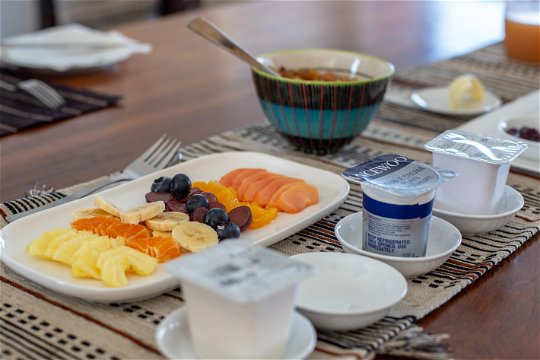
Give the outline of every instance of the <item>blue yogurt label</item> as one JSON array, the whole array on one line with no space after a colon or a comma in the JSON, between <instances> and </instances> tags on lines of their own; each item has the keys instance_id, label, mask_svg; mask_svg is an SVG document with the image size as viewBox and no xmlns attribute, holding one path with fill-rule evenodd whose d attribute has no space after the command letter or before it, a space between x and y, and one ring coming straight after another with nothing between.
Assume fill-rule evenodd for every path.
<instances>
[{"instance_id":1,"label":"blue yogurt label","mask_svg":"<svg viewBox=\"0 0 540 360\"><path fill-rule=\"evenodd\" d=\"M363 240L362 245L363 249L367 251L384 255L404 257L417 257L424 256L426 251L430 225L433 200L425 204L403 205L398 205L390 204L378 201L370 197L364 193L363 198L363 214L362 236Z\"/></svg>"}]
</instances>

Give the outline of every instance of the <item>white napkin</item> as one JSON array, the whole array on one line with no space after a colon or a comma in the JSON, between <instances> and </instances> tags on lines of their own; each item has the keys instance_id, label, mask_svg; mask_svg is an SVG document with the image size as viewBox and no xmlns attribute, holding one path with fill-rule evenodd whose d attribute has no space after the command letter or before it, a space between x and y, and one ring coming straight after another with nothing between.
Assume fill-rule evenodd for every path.
<instances>
[{"instance_id":1,"label":"white napkin","mask_svg":"<svg viewBox=\"0 0 540 360\"><path fill-rule=\"evenodd\" d=\"M32 68L47 69L61 72L73 69L98 68L110 66L124 60L137 53L149 53L152 48L150 44L141 43L116 31L105 32L89 28L79 24L68 24L38 31L33 33L15 36L7 39L2 43L7 46L1 47L0 60L13 65Z\"/></svg>"}]
</instances>

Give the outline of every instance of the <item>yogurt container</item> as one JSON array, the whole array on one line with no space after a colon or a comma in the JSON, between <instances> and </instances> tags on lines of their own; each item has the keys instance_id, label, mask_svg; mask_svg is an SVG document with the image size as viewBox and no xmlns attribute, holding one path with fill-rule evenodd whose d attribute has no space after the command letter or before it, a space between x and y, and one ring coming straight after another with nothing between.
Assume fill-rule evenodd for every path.
<instances>
[{"instance_id":1,"label":"yogurt container","mask_svg":"<svg viewBox=\"0 0 540 360\"><path fill-rule=\"evenodd\" d=\"M426 144L425 148L433 152L433 165L452 170L460 174L459 178L446 184L441 185L437 190L437 208L454 212L465 214L486 215L493 214L503 194L509 171L511 161L527 149L527 145L524 143L490 137L464 131L448 130Z\"/></svg>"},{"instance_id":2,"label":"yogurt container","mask_svg":"<svg viewBox=\"0 0 540 360\"><path fill-rule=\"evenodd\" d=\"M400 257L420 257L425 256L430 225L435 189L443 182L453 178L457 175L450 171L442 170L400 155L392 154L386 154L345 170L342 175L349 180L360 183L363 191L363 221L362 246L363 250L384 255Z\"/></svg>"},{"instance_id":3,"label":"yogurt container","mask_svg":"<svg viewBox=\"0 0 540 360\"><path fill-rule=\"evenodd\" d=\"M164 268L180 279L186 303L187 315L195 351L198 358L214 359L223 358L277 359L282 358L289 334L294 308L294 298L298 282L312 273L313 269L310 265L291 259L274 251L251 245L249 241L229 240L199 253L188 255L166 264Z\"/></svg>"}]
</instances>

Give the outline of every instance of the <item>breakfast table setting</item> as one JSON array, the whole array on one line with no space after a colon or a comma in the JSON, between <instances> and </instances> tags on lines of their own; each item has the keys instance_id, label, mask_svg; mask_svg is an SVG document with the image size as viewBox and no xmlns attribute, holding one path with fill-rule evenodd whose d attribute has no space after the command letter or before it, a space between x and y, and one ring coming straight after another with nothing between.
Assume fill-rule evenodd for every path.
<instances>
[{"instance_id":1,"label":"breakfast table setting","mask_svg":"<svg viewBox=\"0 0 540 360\"><path fill-rule=\"evenodd\" d=\"M540 165L538 143L508 129L539 126L540 65L511 57L504 41L504 4L500 2L336 2L246 2L210 6L174 15L127 24L110 31L97 31L78 25L62 26L12 38L0 52L0 166L1 318L0 354L5 359L132 359L193 358L380 359L403 358L432 359L473 358L527 359L539 357L540 249ZM258 229L245 228L270 212L250 205L250 216L237 225L240 241L228 241L159 264L151 276L128 276L127 286L111 288L97 280L74 278L66 266L32 256L32 245L54 228L69 226L72 214L94 206L111 214L117 210L105 198L125 208L139 206L153 196L165 199L163 214L173 210L174 198L186 198L187 223L212 223L205 215L214 210L208 201L200 222L190 200L219 187L211 182L243 168L262 168L276 176L299 178L304 188L287 185L299 192L313 187L319 198L300 210L287 210L283 194L271 197L283 210ZM384 231L396 222L379 223L381 214L401 206L424 213L397 238ZM161 182L184 178L189 175L191 190L169 188L183 195L163 195ZM282 343L279 354L256 355L258 350L279 337ZM263 325L237 339L238 328L252 326L255 318ZM405 189L395 185L409 176L419 180ZM220 40L211 44L200 36L204 30ZM32 51L54 54L44 63ZM443 190L456 183L452 191L445 207ZM476 102L458 107L464 93ZM55 60L61 50L80 55ZM233 309L235 326L230 327L227 306ZM308 75L284 73L304 67ZM256 62L246 66L242 61L253 54ZM300 76L333 76L331 81ZM289 321L278 321L285 306ZM49 48L33 48L42 38ZM383 171L395 172L387 183ZM245 278L232 278L234 271L241 271ZM478 152L462 150L472 144ZM77 41L77 49L63 49ZM426 187L432 177L439 182Z\"/></svg>"}]
</instances>

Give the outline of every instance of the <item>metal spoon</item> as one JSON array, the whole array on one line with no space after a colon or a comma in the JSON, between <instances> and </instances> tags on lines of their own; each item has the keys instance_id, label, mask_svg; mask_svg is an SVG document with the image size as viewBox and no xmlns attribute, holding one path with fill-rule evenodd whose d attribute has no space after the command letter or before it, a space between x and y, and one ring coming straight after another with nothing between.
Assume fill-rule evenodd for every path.
<instances>
[{"instance_id":1,"label":"metal spoon","mask_svg":"<svg viewBox=\"0 0 540 360\"><path fill-rule=\"evenodd\" d=\"M222 47L233 55L252 66L258 69L274 76L281 77L281 75L267 66L261 63L253 56L234 42L229 36L224 33L214 25L202 17L196 17L189 22L187 26L188 28L211 42Z\"/></svg>"}]
</instances>

